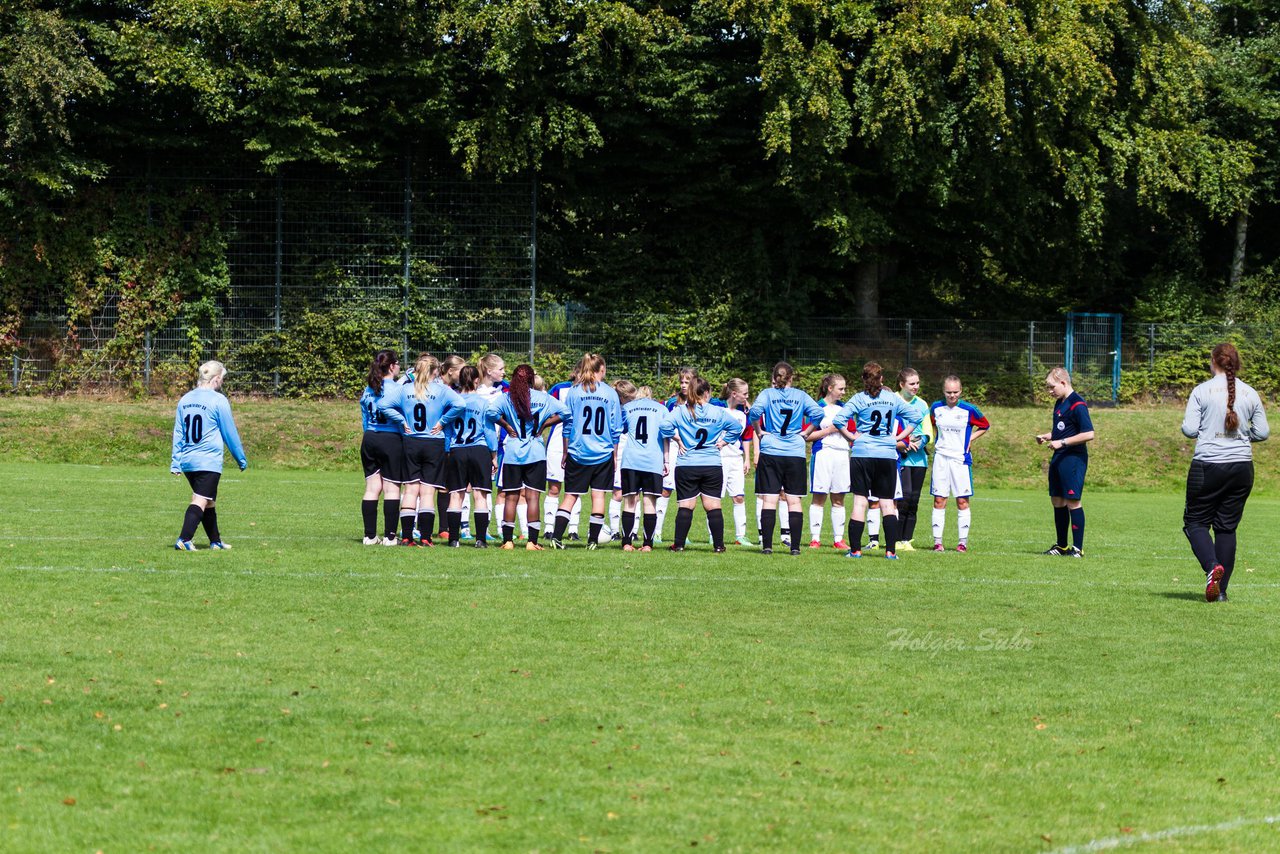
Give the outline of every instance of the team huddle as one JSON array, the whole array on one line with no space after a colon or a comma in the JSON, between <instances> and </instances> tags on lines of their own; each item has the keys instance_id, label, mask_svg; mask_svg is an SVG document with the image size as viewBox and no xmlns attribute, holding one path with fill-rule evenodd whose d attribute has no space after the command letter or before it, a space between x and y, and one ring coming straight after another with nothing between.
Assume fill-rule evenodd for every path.
<instances>
[{"instance_id":1,"label":"team huddle","mask_svg":"<svg viewBox=\"0 0 1280 854\"><path fill-rule=\"evenodd\" d=\"M387 349L375 354L361 401L363 429L361 456L366 482L362 511L365 545L432 546L439 540L457 548L468 537L480 548L489 547L490 497L494 493L503 549L563 547L577 538L579 506L590 500L587 549L618 540L623 551L652 551L660 536L672 493L677 505L672 551L682 551L690 540L695 506L703 505L709 539L716 553L727 548L722 500L731 499L735 545L752 545L747 533L745 477L753 469L759 550L770 555L775 538L795 556L807 535L810 548L821 548L825 506L831 504L831 545L853 558L872 548L895 560L899 550L911 550L919 501L932 449L933 550L942 552L947 500L957 499L958 551L967 551L973 486L971 447L991 426L977 407L961 399L960 378L947 376L942 399L929 406L918 394L920 378L911 368L900 372L896 391L886 385L880 364L864 364L859 391L849 396L846 378L832 373L822 378L818 401L793 385L794 369L783 361L774 366L770 386L751 401L747 382L734 377L713 397L710 383L690 367L679 371L679 391L663 403L653 398L651 389L623 380L607 384L605 360L595 353L583 356L570 380L548 388L527 363L516 367L508 384L503 359L492 353L470 366L454 355L442 362L424 354L402 378L397 354ZM806 533L802 500L812 492ZM465 522L472 511L475 519L472 537ZM378 530L379 498L384 525Z\"/></svg>"}]
</instances>

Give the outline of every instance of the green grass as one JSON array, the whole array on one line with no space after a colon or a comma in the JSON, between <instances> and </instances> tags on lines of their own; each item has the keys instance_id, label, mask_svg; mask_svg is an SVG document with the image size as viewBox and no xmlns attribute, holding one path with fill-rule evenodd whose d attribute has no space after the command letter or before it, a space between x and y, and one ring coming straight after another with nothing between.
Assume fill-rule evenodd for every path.
<instances>
[{"instance_id":1,"label":"green grass","mask_svg":"<svg viewBox=\"0 0 1280 854\"><path fill-rule=\"evenodd\" d=\"M734 549L717 557L703 544L681 555L368 548L359 545L359 473L256 468L224 477L219 513L232 552L175 553L171 547L188 491L151 458L147 467L0 462L0 595L5 620L0 649L0 847L4 850L672 850L1046 850L1175 831L1161 846L1194 851L1275 849L1280 831L1261 820L1280 814L1280 704L1274 692L1280 589L1270 557L1280 549L1280 501L1259 495L1248 506L1230 604L1204 604L1201 577L1179 532L1181 501L1177 493L1090 492L1086 561L1039 557L1052 538L1048 503L1040 490L982 489L974 502L973 552L850 561L829 549L794 559Z\"/></svg>"}]
</instances>

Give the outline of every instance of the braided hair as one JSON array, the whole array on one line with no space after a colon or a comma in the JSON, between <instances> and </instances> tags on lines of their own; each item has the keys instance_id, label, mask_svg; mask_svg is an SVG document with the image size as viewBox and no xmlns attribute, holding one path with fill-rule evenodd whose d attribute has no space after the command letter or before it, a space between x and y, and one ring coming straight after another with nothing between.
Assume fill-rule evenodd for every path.
<instances>
[{"instance_id":1,"label":"braided hair","mask_svg":"<svg viewBox=\"0 0 1280 854\"><path fill-rule=\"evenodd\" d=\"M530 388L532 387L535 376L533 368L527 364L519 364L512 375L509 391L512 404L519 418L524 422L532 421L531 399Z\"/></svg>"},{"instance_id":2,"label":"braided hair","mask_svg":"<svg viewBox=\"0 0 1280 854\"><path fill-rule=\"evenodd\" d=\"M1236 432L1239 427L1239 417L1234 410L1236 391L1236 378L1241 366L1240 356L1236 347L1230 343L1225 342L1219 344L1213 349L1211 358L1212 364L1226 375L1228 392L1227 407L1227 412L1224 425L1227 432Z\"/></svg>"}]
</instances>

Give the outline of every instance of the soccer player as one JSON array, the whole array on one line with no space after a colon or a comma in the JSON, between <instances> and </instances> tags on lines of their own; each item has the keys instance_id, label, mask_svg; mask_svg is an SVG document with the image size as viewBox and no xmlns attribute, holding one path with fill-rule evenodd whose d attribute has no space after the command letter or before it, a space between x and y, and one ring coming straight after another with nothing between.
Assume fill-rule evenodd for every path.
<instances>
[{"instance_id":1,"label":"soccer player","mask_svg":"<svg viewBox=\"0 0 1280 854\"><path fill-rule=\"evenodd\" d=\"M714 553L724 553L724 529L721 502L723 483L721 447L726 444L737 444L741 435L741 425L726 408L710 405L710 384L700 376L689 385L686 405L678 406L669 413L662 426L661 435L674 437L679 446L675 475L677 503L678 507L674 538L670 550L676 553L684 551L697 499L700 494L711 532Z\"/></svg>"},{"instance_id":2,"label":"soccer player","mask_svg":"<svg viewBox=\"0 0 1280 854\"><path fill-rule=\"evenodd\" d=\"M898 477L896 442L909 434L922 416L883 384L883 369L877 362L867 362L862 369L863 390L853 396L835 416L834 422L852 445L850 463L853 505L849 527L847 558L860 558L862 533L870 495L878 496L884 536L884 557L897 560L896 545L899 528L895 500L883 497L895 495ZM845 426L851 418L856 421L856 435Z\"/></svg>"},{"instance_id":3,"label":"soccer player","mask_svg":"<svg viewBox=\"0 0 1280 854\"><path fill-rule=\"evenodd\" d=\"M1085 516L1082 506L1083 487L1088 461L1087 443L1096 436L1086 402L1072 387L1070 375L1064 367L1054 367L1046 377L1046 388L1055 399L1053 420L1051 431L1036 436L1036 441L1053 449L1048 473L1049 493L1054 513L1057 541L1045 554L1081 558L1084 538ZM1068 527L1072 535L1072 543L1068 545Z\"/></svg>"},{"instance_id":4,"label":"soccer player","mask_svg":"<svg viewBox=\"0 0 1280 854\"><path fill-rule=\"evenodd\" d=\"M385 349L376 353L369 368L366 387L360 401L363 425L361 458L365 479L365 488L362 503L362 516L364 527L363 545L397 545L397 523L399 518L400 486L404 478L404 454L402 437L407 425L400 408L402 388L395 380L399 372L399 360L394 351ZM384 536L379 540L376 529L378 498L380 493L383 499Z\"/></svg>"},{"instance_id":5,"label":"soccer player","mask_svg":"<svg viewBox=\"0 0 1280 854\"><path fill-rule=\"evenodd\" d=\"M551 427L547 441L547 473L548 487L543 502L543 530L549 532L554 530L555 518L560 502L564 477L565 443L564 425L559 423ZM579 540L581 504L576 504L571 514L567 531L569 540ZM571 375L570 380L553 385L547 392L558 401L577 381L576 376Z\"/></svg>"},{"instance_id":6,"label":"soccer player","mask_svg":"<svg viewBox=\"0 0 1280 854\"><path fill-rule=\"evenodd\" d=\"M221 392L227 370L220 361L207 361L199 367L197 386L182 397L177 405L173 435L170 471L174 474L184 473L193 492L174 549L189 551L196 550L192 540L197 528L202 524L210 542L210 548L218 550L231 548L221 538L215 507L218 486L223 465L224 448L230 451L242 472L248 465L227 399Z\"/></svg>"},{"instance_id":7,"label":"soccer player","mask_svg":"<svg viewBox=\"0 0 1280 854\"><path fill-rule=\"evenodd\" d=\"M812 497L809 511L810 539L809 548L820 549L824 510L829 495L831 502L831 519L834 547L839 550L849 551L844 536L846 516L845 497L850 488L850 446L848 440L835 426L835 418L842 408L847 385L845 378L838 374L827 374L821 381L819 394L825 415L818 430L810 434L813 451L811 466L811 483Z\"/></svg>"},{"instance_id":8,"label":"soccer player","mask_svg":"<svg viewBox=\"0 0 1280 854\"><path fill-rule=\"evenodd\" d=\"M455 354L449 354L441 363L440 371L441 381L455 392L459 392L459 377L461 369L466 363L463 358ZM447 488L437 491L436 497L437 523L439 527L438 535L443 540L448 540L448 520L449 494ZM450 468L448 457L451 447L452 431L444 431L445 440L446 456L444 471L446 479Z\"/></svg>"},{"instance_id":9,"label":"soccer player","mask_svg":"<svg viewBox=\"0 0 1280 854\"><path fill-rule=\"evenodd\" d=\"M540 496L546 487L546 448L540 436L545 429L558 423L567 412L561 402L541 391L532 388L535 376L531 366L523 363L515 369L508 394L499 396L490 406L488 417L498 423L508 433L498 483L499 489L508 495L504 508L502 527L502 550L514 550L514 532L517 521L517 494L523 493L527 506L537 507ZM543 550L538 541L542 523L536 515L526 522L529 537L525 547L529 551Z\"/></svg>"},{"instance_id":10,"label":"soccer player","mask_svg":"<svg viewBox=\"0 0 1280 854\"><path fill-rule=\"evenodd\" d=\"M1258 392L1237 378L1242 364L1237 350L1231 343L1220 343L1211 353L1212 378L1196 387L1188 400L1181 429L1184 435L1197 440L1187 479L1183 530L1206 575L1206 601L1225 601L1229 581L1234 567L1237 542L1236 531L1253 484L1252 442L1266 441L1270 430Z\"/></svg>"},{"instance_id":11,"label":"soccer player","mask_svg":"<svg viewBox=\"0 0 1280 854\"><path fill-rule=\"evenodd\" d=\"M944 399L934 402L930 408L931 421L937 437L931 483L931 492L933 496L932 529L935 552L944 552L943 539L947 502L950 495L956 496L959 539L956 551L966 552L971 523L970 502L973 493L971 445L989 431L990 424L977 407L961 399L962 385L958 376L948 375L943 382Z\"/></svg>"},{"instance_id":12,"label":"soccer player","mask_svg":"<svg viewBox=\"0 0 1280 854\"><path fill-rule=\"evenodd\" d=\"M748 420L760 435L760 453L756 471L755 492L762 505L761 522L761 550L763 554L772 554L772 539L776 523L779 494L785 492L791 532L790 551L794 557L800 554L798 536L803 524L802 498L807 492L807 475L805 461L807 435L817 429L825 414L820 406L806 393L792 387L794 369L787 362L778 362L772 372L772 387L759 394L748 414ZM809 425L801 427L806 419Z\"/></svg>"},{"instance_id":13,"label":"soccer player","mask_svg":"<svg viewBox=\"0 0 1280 854\"><path fill-rule=\"evenodd\" d=\"M918 516L918 510L928 464L928 448L934 438L928 403L918 394L920 382L918 372L911 368L905 368L898 374L899 396L921 416L921 423L914 428L910 435L903 438L897 444L899 455L899 478L904 498L899 506L900 527L898 551L914 551L912 541Z\"/></svg>"},{"instance_id":14,"label":"soccer player","mask_svg":"<svg viewBox=\"0 0 1280 854\"><path fill-rule=\"evenodd\" d=\"M505 363L501 356L491 352L480 358L477 363L479 378L476 391L489 405L493 404L498 396L506 392L509 386L505 379ZM471 539L471 533L468 521L470 513L470 500L464 495L461 532L462 539ZM495 500L495 515L501 515L507 495L499 488ZM499 433L497 438L498 446L498 464L500 469L505 435Z\"/></svg>"},{"instance_id":15,"label":"soccer player","mask_svg":"<svg viewBox=\"0 0 1280 854\"><path fill-rule=\"evenodd\" d=\"M739 425L742 434L736 443L727 443L721 450L724 487L721 498L727 496L731 499L735 534L735 545L751 545L747 537L747 519L745 501L745 474L750 471L751 461L750 438L745 415L749 409L749 385L745 380L736 377L729 380L723 388L724 407Z\"/></svg>"},{"instance_id":16,"label":"soccer player","mask_svg":"<svg viewBox=\"0 0 1280 854\"><path fill-rule=\"evenodd\" d=\"M455 548L461 545L460 531L464 496L470 490L475 511L476 527L475 548L487 548L487 532L489 517L489 500L493 476L497 468L497 435L494 423L488 417L489 402L476 391L480 375L476 367L467 364L459 371L459 383L463 406L451 413L447 420L442 421L442 428L453 428L446 481L450 493L448 515L449 536L448 545Z\"/></svg>"},{"instance_id":17,"label":"soccer player","mask_svg":"<svg viewBox=\"0 0 1280 854\"><path fill-rule=\"evenodd\" d=\"M663 492L656 502L657 518L657 530L654 541L661 543L670 496L675 490L675 470L678 447L675 443L667 443L667 464L663 482ZM687 403L689 390L692 384L699 376L697 370L688 366L683 366L677 370L678 388L677 394L667 399L665 405L668 411L673 411L676 407Z\"/></svg>"},{"instance_id":18,"label":"soccer player","mask_svg":"<svg viewBox=\"0 0 1280 854\"><path fill-rule=\"evenodd\" d=\"M564 418L566 434L566 454L564 492L555 522L554 535L550 542L556 548L565 548L563 538L569 522L570 513L582 495L590 493L592 503L587 548L592 551L597 547L600 531L603 526L607 494L612 491L615 461L619 440L625 429L621 408L616 391L604 382L606 371L605 361L599 354L587 353L581 358L576 372L577 382L563 395L563 403L568 411Z\"/></svg>"},{"instance_id":19,"label":"soccer player","mask_svg":"<svg viewBox=\"0 0 1280 854\"><path fill-rule=\"evenodd\" d=\"M415 363L412 381L402 388L400 410L406 421L406 434L403 439L405 460L404 483L400 505L401 546L433 546L432 534L435 529L436 501L437 492L445 489L446 440L439 429L442 421L449 419L454 410L464 405L461 397L441 381L439 362L430 354L422 354ZM413 538L415 523L420 536L419 541Z\"/></svg>"},{"instance_id":20,"label":"soccer player","mask_svg":"<svg viewBox=\"0 0 1280 854\"><path fill-rule=\"evenodd\" d=\"M669 443L659 435L668 412L664 405L652 399L649 386L636 387L628 381L621 381L614 385L620 399L627 428L625 448L620 453L623 511L621 515L623 551L635 551L636 507L640 502L643 519L643 540L639 552L652 552L657 526L656 500L661 496L667 467L665 446Z\"/></svg>"}]
</instances>

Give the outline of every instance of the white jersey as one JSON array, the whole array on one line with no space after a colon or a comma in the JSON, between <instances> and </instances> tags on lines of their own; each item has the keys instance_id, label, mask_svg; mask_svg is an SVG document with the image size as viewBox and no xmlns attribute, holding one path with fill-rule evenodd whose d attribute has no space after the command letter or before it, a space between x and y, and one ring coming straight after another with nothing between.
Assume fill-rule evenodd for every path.
<instances>
[{"instance_id":1,"label":"white jersey","mask_svg":"<svg viewBox=\"0 0 1280 854\"><path fill-rule=\"evenodd\" d=\"M842 433L837 431L821 438L821 450L838 449L848 453L851 445ZM836 403L827 403L822 405L825 414L823 420L819 426L824 429L834 425L834 417L843 409L842 404Z\"/></svg>"},{"instance_id":2,"label":"white jersey","mask_svg":"<svg viewBox=\"0 0 1280 854\"><path fill-rule=\"evenodd\" d=\"M722 462L726 463L736 461L740 467L743 461L743 443L740 438L738 441L726 444L721 450ZM730 416L737 422L740 431L746 431L746 412L734 409L727 409Z\"/></svg>"},{"instance_id":3,"label":"white jersey","mask_svg":"<svg viewBox=\"0 0 1280 854\"><path fill-rule=\"evenodd\" d=\"M990 428L989 422L976 407L962 399L953 407L949 407L942 401L935 402L931 407L930 412L936 430L935 459L939 457L960 460L968 453L972 432L976 429L985 430Z\"/></svg>"}]
</instances>

